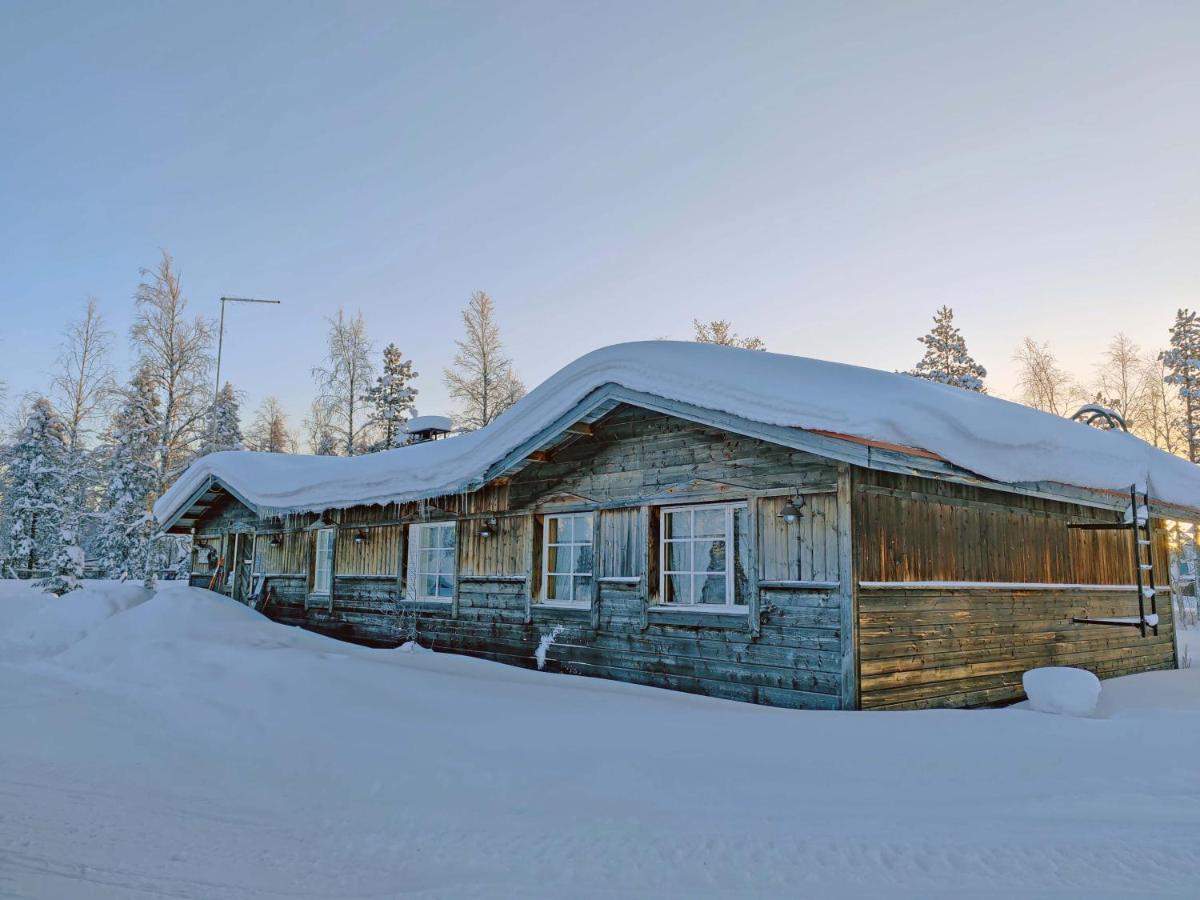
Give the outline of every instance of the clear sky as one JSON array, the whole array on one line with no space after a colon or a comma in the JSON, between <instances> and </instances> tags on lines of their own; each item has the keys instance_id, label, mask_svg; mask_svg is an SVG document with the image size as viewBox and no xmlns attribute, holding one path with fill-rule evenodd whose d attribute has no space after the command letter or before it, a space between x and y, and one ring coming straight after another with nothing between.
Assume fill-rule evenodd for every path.
<instances>
[{"instance_id":1,"label":"clear sky","mask_svg":"<svg viewBox=\"0 0 1200 900\"><path fill-rule=\"evenodd\" d=\"M0 373L11 398L44 386L60 328L95 294L124 347L138 273L165 246L176 256L194 307L215 316L220 294L279 297L283 307L231 309L224 371L254 404L276 393L300 424L329 313L361 309L378 344L393 340L417 363L422 413L447 411L440 373L452 355L460 308L475 288L493 295L509 350L530 386L590 348L622 340L689 335L691 318L730 318L739 332L762 335L770 349L894 369L914 364L934 308L949 303L998 394L1013 390L1012 349L1026 333L1047 341L1083 377L1110 334L1123 329L1144 345L1163 344L1176 307L1200 302L1200 3L633 3L163 2L64 3L0 1Z\"/></svg>"}]
</instances>

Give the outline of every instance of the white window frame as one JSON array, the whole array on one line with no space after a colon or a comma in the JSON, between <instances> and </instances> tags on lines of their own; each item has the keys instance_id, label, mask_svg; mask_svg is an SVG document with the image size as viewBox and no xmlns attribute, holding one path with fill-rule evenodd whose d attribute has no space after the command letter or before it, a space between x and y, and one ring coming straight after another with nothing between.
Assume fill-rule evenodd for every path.
<instances>
[{"instance_id":1,"label":"white window frame","mask_svg":"<svg viewBox=\"0 0 1200 900\"><path fill-rule=\"evenodd\" d=\"M596 550L594 543L594 527L596 511L584 511L550 514L544 516L542 524L542 581L540 603L552 606L587 608L591 605L591 596L581 600L574 596L576 577L586 575L595 582ZM570 572L557 571L549 572L550 556L549 550L552 546L558 548L567 547L573 550L577 547L588 546L592 551L592 565L589 572L574 571L574 552L571 553L572 565ZM568 520L585 517L591 518L586 541L550 541L550 523L554 520ZM571 599L549 598L550 577L568 575L571 586ZM572 522L572 535L575 529Z\"/></svg>"},{"instance_id":2,"label":"white window frame","mask_svg":"<svg viewBox=\"0 0 1200 900\"><path fill-rule=\"evenodd\" d=\"M699 611L742 612L748 611L748 602L737 603L735 577L738 548L735 543L735 515L737 510L748 508L748 503L741 502L697 504L659 507L659 603L663 608ZM695 571L694 558L689 572L667 569L667 543L696 542L713 538L696 538L692 527L693 536L681 539L668 539L666 517L671 514L686 512L693 514L698 511L724 510L725 570L725 604L713 604L668 602L666 589L668 574L687 574L693 584L698 574L708 578L715 573Z\"/></svg>"},{"instance_id":3,"label":"white window frame","mask_svg":"<svg viewBox=\"0 0 1200 900\"><path fill-rule=\"evenodd\" d=\"M317 529L315 536L313 594L321 596L329 596L332 591L333 577L334 551L336 544L336 528L331 527ZM329 546L324 551L322 547L322 540L327 534L329 538ZM321 584L323 572L326 578L326 583L323 589ZM322 561L325 556L325 565L323 570Z\"/></svg>"},{"instance_id":4,"label":"white window frame","mask_svg":"<svg viewBox=\"0 0 1200 900\"><path fill-rule=\"evenodd\" d=\"M457 546L458 538L456 521L440 521L410 524L408 534L407 597L411 600L451 604L453 600L454 588L457 582ZM455 545L450 572L422 570L420 561L422 552L420 537L421 532L429 529L451 529L455 535ZM449 575L451 586L449 596L422 594L419 589L424 575L440 576ZM439 555L444 548L433 548Z\"/></svg>"}]
</instances>

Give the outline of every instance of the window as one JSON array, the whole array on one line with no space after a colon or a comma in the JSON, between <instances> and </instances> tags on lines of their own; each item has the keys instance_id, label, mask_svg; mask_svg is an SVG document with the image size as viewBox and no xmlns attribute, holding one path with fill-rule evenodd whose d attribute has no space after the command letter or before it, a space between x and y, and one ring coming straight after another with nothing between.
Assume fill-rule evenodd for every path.
<instances>
[{"instance_id":1,"label":"window","mask_svg":"<svg viewBox=\"0 0 1200 900\"><path fill-rule=\"evenodd\" d=\"M660 594L663 603L678 606L717 607L745 606L745 532L747 525L747 509L742 503L670 508L661 511L660 564L661 575Z\"/></svg>"},{"instance_id":2,"label":"window","mask_svg":"<svg viewBox=\"0 0 1200 900\"><path fill-rule=\"evenodd\" d=\"M544 601L552 603L586 605L590 603L593 571L593 519L591 513L546 516L544 523L543 574L544 584Z\"/></svg>"},{"instance_id":3,"label":"window","mask_svg":"<svg viewBox=\"0 0 1200 900\"><path fill-rule=\"evenodd\" d=\"M335 528L321 528L316 533L316 545L313 594L327 594L331 592L335 535Z\"/></svg>"},{"instance_id":4,"label":"window","mask_svg":"<svg viewBox=\"0 0 1200 900\"><path fill-rule=\"evenodd\" d=\"M455 568L456 522L414 524L409 529L408 593L412 598L420 600L451 600L454 592Z\"/></svg>"}]
</instances>

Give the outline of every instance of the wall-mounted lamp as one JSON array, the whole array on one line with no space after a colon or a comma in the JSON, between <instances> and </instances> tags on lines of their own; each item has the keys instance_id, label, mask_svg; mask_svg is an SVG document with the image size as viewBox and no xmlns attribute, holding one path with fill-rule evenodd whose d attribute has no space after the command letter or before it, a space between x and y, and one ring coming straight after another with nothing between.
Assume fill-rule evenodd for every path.
<instances>
[{"instance_id":1,"label":"wall-mounted lamp","mask_svg":"<svg viewBox=\"0 0 1200 900\"><path fill-rule=\"evenodd\" d=\"M485 519L478 532L479 536L483 538L489 538L495 533L497 526L497 521L494 517Z\"/></svg>"},{"instance_id":2,"label":"wall-mounted lamp","mask_svg":"<svg viewBox=\"0 0 1200 900\"><path fill-rule=\"evenodd\" d=\"M794 524L803 516L802 509L805 503L804 498L799 496L789 501L782 507L779 516L788 524Z\"/></svg>"},{"instance_id":3,"label":"wall-mounted lamp","mask_svg":"<svg viewBox=\"0 0 1200 900\"><path fill-rule=\"evenodd\" d=\"M369 534L366 528L360 528L355 532L353 540L357 544L363 544L367 542L369 538Z\"/></svg>"}]
</instances>

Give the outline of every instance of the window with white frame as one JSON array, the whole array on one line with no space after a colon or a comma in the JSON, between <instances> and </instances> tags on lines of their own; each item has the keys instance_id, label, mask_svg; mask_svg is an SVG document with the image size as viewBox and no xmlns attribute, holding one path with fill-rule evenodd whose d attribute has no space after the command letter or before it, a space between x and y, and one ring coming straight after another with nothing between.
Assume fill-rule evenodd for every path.
<instances>
[{"instance_id":1,"label":"window with white frame","mask_svg":"<svg viewBox=\"0 0 1200 900\"><path fill-rule=\"evenodd\" d=\"M746 531L748 515L745 504L710 504L684 507L669 507L661 510L660 527L660 597L663 604L709 608L745 606Z\"/></svg>"},{"instance_id":2,"label":"window with white frame","mask_svg":"<svg viewBox=\"0 0 1200 900\"><path fill-rule=\"evenodd\" d=\"M334 549L336 529L332 528L323 528L316 531L315 545L316 549L315 554L313 593L318 594L329 594L331 590L333 570Z\"/></svg>"},{"instance_id":3,"label":"window with white frame","mask_svg":"<svg viewBox=\"0 0 1200 900\"><path fill-rule=\"evenodd\" d=\"M593 519L591 513L546 515L543 524L543 601L550 603L589 605L591 598L593 571Z\"/></svg>"},{"instance_id":4,"label":"window with white frame","mask_svg":"<svg viewBox=\"0 0 1200 900\"><path fill-rule=\"evenodd\" d=\"M456 523L451 522L413 524L409 529L408 593L413 599L447 601L451 600L454 592L455 570Z\"/></svg>"}]
</instances>

